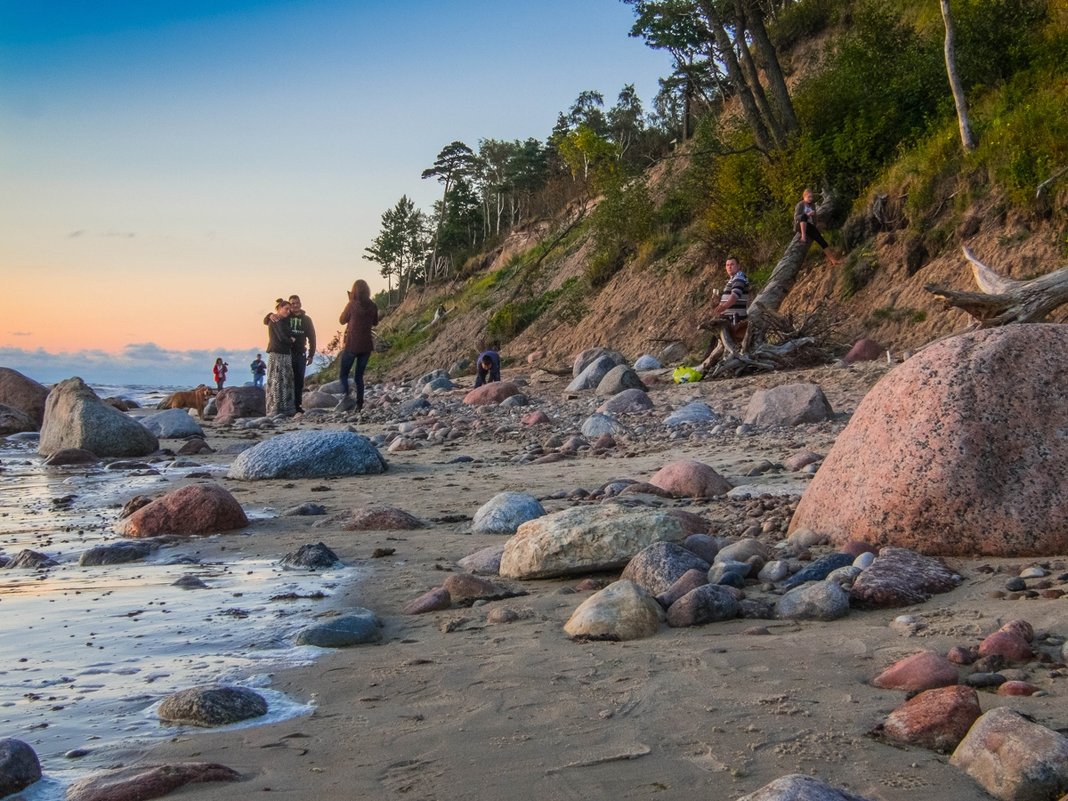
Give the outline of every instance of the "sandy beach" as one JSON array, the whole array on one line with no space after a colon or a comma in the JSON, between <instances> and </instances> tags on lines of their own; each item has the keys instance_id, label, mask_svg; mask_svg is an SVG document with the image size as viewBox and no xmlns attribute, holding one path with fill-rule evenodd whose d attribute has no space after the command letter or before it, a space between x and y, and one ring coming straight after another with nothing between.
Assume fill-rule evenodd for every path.
<instances>
[{"instance_id":1,"label":"sandy beach","mask_svg":"<svg viewBox=\"0 0 1068 801\"><path fill-rule=\"evenodd\" d=\"M396 505L430 524L414 531L344 531L321 516L258 518L247 531L191 541L203 559L274 560L306 543L326 543L358 576L320 603L319 616L356 606L374 610L386 624L383 644L326 651L313 664L272 673L270 686L296 702L313 704L312 713L275 723L221 732L184 730L156 747L112 751L108 767L193 760L223 763L242 774L241 783L191 784L172 797L208 799L249 798L268 792L290 798L488 799L515 795L553 799L601 798L734 799L788 773L807 773L872 799L972 801L985 795L969 777L932 751L888 744L868 735L906 695L869 684L891 662L925 648L943 653L955 645L972 646L1007 620L1024 617L1037 631L1064 637L1063 599L1009 597L1004 582L1028 566L1041 562L1054 576L1067 568L1064 559L946 559L964 579L958 589L912 607L860 612L830 623L740 619L680 630L662 626L656 637L628 642L575 642L562 629L577 604L619 574L504 583L525 595L419 615L403 615L405 604L460 571L456 561L504 538L470 532L471 516L494 495L505 490L531 493L551 512L586 502L566 499L578 487L590 491L615 478L645 480L666 463L689 457L711 465L735 485L802 489L808 474L777 469L746 476L761 461L778 464L802 449L825 455L862 396L890 367L873 362L847 368L830 366L732 381L653 386L654 411L625 418L632 432L614 448L546 463L527 463L515 459L554 434L574 432L596 404L588 393L565 397L566 380L546 373L507 371L554 423L527 428L518 420L531 409L463 409L463 389L432 398L442 420L467 419L467 433L441 444L388 454L388 472L335 480L220 481L246 508L282 509L313 501L333 515L366 505ZM671 434L660 423L668 411L700 398L721 414L741 418L754 390L798 381L819 383L837 414L834 421L739 436L732 427L716 435ZM679 500L636 495L631 502L694 512L709 520L714 534L735 537L755 523L771 522L760 539L778 544L797 498ZM1020 673L1047 694L1008 698L980 691L982 711L1007 704L1055 730L1067 725L1062 670L1034 662ZM397 428L389 409L370 407L361 418L296 418L275 430L353 426L368 437ZM271 435L209 424L204 427L215 454L195 457L206 466L224 465L234 457L220 453L228 444ZM515 612L510 623L491 623L489 612L505 607ZM892 625L899 615L913 615L919 626Z\"/></svg>"}]
</instances>

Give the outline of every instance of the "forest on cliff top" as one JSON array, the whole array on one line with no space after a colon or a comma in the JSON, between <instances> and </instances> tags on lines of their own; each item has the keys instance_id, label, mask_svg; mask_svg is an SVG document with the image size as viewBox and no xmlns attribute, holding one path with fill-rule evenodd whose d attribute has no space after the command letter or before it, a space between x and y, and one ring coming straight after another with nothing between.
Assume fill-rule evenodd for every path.
<instances>
[{"instance_id":1,"label":"forest on cliff top","mask_svg":"<svg viewBox=\"0 0 1068 801\"><path fill-rule=\"evenodd\" d=\"M929 281L966 286L959 245L973 245L992 266L1013 278L1033 277L1064 265L1068 242L1068 2L1056 0L625 0L635 13L632 35L671 53L674 65L648 111L626 84L610 106L598 92L583 92L557 119L546 139L447 143L421 177L441 183L442 197L428 214L404 197L383 213L379 235L363 256L378 265L390 288L375 298L385 312L373 367L381 378L446 366L494 342L511 361L536 353L545 364L566 365L576 348L609 344L635 356L677 339L697 354L709 339L698 330L702 315L716 302L725 257L737 254L758 291L792 238L792 211L804 188L812 187L824 202L824 221L837 261L813 249L783 309L801 314L828 311L844 344L857 335L873 336L902 349L966 325L959 312L945 312L923 288Z\"/></svg>"}]
</instances>

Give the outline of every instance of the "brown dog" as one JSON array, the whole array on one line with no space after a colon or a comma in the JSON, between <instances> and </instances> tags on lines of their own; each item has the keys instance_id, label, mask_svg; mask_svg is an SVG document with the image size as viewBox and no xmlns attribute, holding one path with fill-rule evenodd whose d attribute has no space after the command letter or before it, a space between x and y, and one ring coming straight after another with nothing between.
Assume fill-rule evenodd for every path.
<instances>
[{"instance_id":1,"label":"brown dog","mask_svg":"<svg viewBox=\"0 0 1068 801\"><path fill-rule=\"evenodd\" d=\"M199 417L203 419L205 405L208 397L214 395L215 391L203 384L202 384L192 390L175 392L162 401L157 408L162 409L176 409L180 408L191 409L196 409Z\"/></svg>"}]
</instances>

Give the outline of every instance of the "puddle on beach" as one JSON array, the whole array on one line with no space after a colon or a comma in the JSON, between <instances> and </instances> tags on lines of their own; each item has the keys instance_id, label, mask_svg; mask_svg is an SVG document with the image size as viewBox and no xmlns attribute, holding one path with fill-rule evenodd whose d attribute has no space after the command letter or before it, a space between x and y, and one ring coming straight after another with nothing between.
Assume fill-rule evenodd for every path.
<instances>
[{"instance_id":1,"label":"puddle on beach","mask_svg":"<svg viewBox=\"0 0 1068 801\"><path fill-rule=\"evenodd\" d=\"M161 726L152 711L164 695L196 685L223 682L255 687L269 701L269 715L243 725L256 725L310 712L310 706L266 688L275 669L311 662L320 649L291 646L292 638L340 587L358 577L353 567L319 572L283 570L274 562L236 557L232 561L191 563L187 557L196 553L198 538L180 546L159 548L147 561L103 567L79 567L77 558L89 547L119 540L114 528L123 500L138 492L159 492L180 471L153 464L163 477L81 468L77 471L44 468L29 442L13 446L10 440L0 444L0 552L10 559L26 548L46 554L61 564L46 570L0 569L0 736L22 739L38 751L47 779L22 795L29 801L61 798L64 785L107 764L109 750L171 737L183 729ZM173 584L182 577L197 577L207 589L184 589ZM274 516L272 509L246 510L252 519ZM69 751L88 751L82 758L65 758Z\"/></svg>"}]
</instances>

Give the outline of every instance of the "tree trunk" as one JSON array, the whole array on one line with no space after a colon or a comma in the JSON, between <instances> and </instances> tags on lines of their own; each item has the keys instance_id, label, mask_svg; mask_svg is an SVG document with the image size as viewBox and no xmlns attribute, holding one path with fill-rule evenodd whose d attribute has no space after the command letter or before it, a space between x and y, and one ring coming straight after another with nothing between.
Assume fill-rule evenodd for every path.
<instances>
[{"instance_id":1,"label":"tree trunk","mask_svg":"<svg viewBox=\"0 0 1068 801\"><path fill-rule=\"evenodd\" d=\"M744 6L748 29L753 38L753 42L763 62L764 72L771 92L778 110L783 128L789 133L797 132L800 128L775 48L765 28L760 8L752 8L752 0L737 0Z\"/></svg>"},{"instance_id":2,"label":"tree trunk","mask_svg":"<svg viewBox=\"0 0 1068 801\"><path fill-rule=\"evenodd\" d=\"M725 320L715 319L703 324L703 328L716 331L718 339L700 367L706 377L737 376L749 372L774 370L821 362L827 358L827 354L819 344L819 338L806 331L809 319L796 328L791 320L779 314L778 310L793 286L802 267L811 242L802 242L796 233L792 238L765 285L748 306L748 326L743 342L737 344L731 335L730 326ZM826 203L819 208L822 213L828 211ZM769 333L774 335L774 342L769 342Z\"/></svg>"},{"instance_id":3,"label":"tree trunk","mask_svg":"<svg viewBox=\"0 0 1068 801\"><path fill-rule=\"evenodd\" d=\"M1068 266L1031 280L1021 281L1002 277L977 259L969 248L963 247L963 254L971 265L974 279L980 291L972 292L953 290L932 284L925 285L925 289L943 300L947 307L960 308L974 318L978 328L992 327L1013 323L1043 322L1051 312L1068 302Z\"/></svg>"},{"instance_id":4,"label":"tree trunk","mask_svg":"<svg viewBox=\"0 0 1068 801\"><path fill-rule=\"evenodd\" d=\"M746 80L754 97L755 102L777 146L781 148L786 145L786 137L785 132L772 110L759 78L758 71L745 40L745 20L740 5L736 2L738 13L736 20L736 34L735 41L739 58L739 62Z\"/></svg>"},{"instance_id":5,"label":"tree trunk","mask_svg":"<svg viewBox=\"0 0 1068 801\"><path fill-rule=\"evenodd\" d=\"M732 41L716 15L715 10L709 0L701 0L700 4L712 31L721 57L727 69L729 79L739 98L745 117L753 132L759 147L765 152L771 151L772 145L768 131L764 123L735 54Z\"/></svg>"},{"instance_id":6,"label":"tree trunk","mask_svg":"<svg viewBox=\"0 0 1068 801\"><path fill-rule=\"evenodd\" d=\"M947 73L956 108L963 148L966 152L975 151L977 144L969 121L964 91L956 71L954 41L954 29L949 0L940 0L941 9L945 27L945 41L944 50Z\"/></svg>"}]
</instances>

